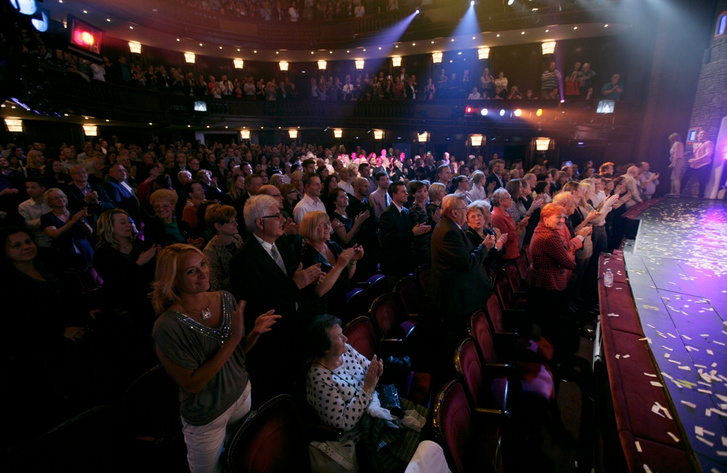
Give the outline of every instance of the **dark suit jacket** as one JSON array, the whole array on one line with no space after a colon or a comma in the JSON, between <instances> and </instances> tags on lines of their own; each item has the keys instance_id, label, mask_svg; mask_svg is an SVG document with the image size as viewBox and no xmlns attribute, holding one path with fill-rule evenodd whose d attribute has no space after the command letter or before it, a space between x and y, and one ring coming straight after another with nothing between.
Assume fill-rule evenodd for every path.
<instances>
[{"instance_id":1,"label":"dark suit jacket","mask_svg":"<svg viewBox=\"0 0 727 473\"><path fill-rule=\"evenodd\" d=\"M404 207L400 213L396 205L392 203L387 208L382 214L379 222L380 226L382 251L381 267L384 274L391 274L397 276L405 276L411 273L415 269L411 251L411 246L413 241L414 235L412 230L413 226L409 210Z\"/></svg>"},{"instance_id":2,"label":"dark suit jacket","mask_svg":"<svg viewBox=\"0 0 727 473\"><path fill-rule=\"evenodd\" d=\"M432 258L429 293L432 301L444 314L461 317L468 316L477 310L483 308L490 291L490 281L484 263L487 256L486 248L482 246L474 247L464 232L449 218L443 217L434 229L431 242Z\"/></svg>"},{"instance_id":3,"label":"dark suit jacket","mask_svg":"<svg viewBox=\"0 0 727 473\"><path fill-rule=\"evenodd\" d=\"M270 377L285 376L288 374L268 370L294 370L296 361L305 357L303 346L305 339L303 325L295 305L300 301L300 291L292 278L298 266L298 260L291 246L284 236L276 240L276 246L285 264L287 275L281 270L255 237L251 235L246 243L236 251L230 262L231 291L237 300L246 300L245 321L246 333L253 329L256 318L272 309L283 317L276 322L271 331L262 335L247 356L246 366L251 374L267 369Z\"/></svg>"},{"instance_id":4,"label":"dark suit jacket","mask_svg":"<svg viewBox=\"0 0 727 473\"><path fill-rule=\"evenodd\" d=\"M140 204L136 195L122 186L120 182L110 177L108 180L103 183L103 189L106 193L110 202L118 208L127 211L134 221L138 224L140 216Z\"/></svg>"},{"instance_id":5,"label":"dark suit jacket","mask_svg":"<svg viewBox=\"0 0 727 473\"><path fill-rule=\"evenodd\" d=\"M108 197L102 187L89 183L89 187L98 194L99 204L89 205L84 199L84 195L78 187L74 183L70 183L67 187L63 189L68 199L67 207L71 214L79 211L84 208L88 208L88 215L86 218L91 222L94 227L99 215L104 211L114 208L114 204L110 202Z\"/></svg>"},{"instance_id":6,"label":"dark suit jacket","mask_svg":"<svg viewBox=\"0 0 727 473\"><path fill-rule=\"evenodd\" d=\"M500 184L500 181L497 176L493 173L486 178L485 185L485 189L488 189L490 183L495 182L495 187L491 190L493 191L504 186Z\"/></svg>"}]
</instances>

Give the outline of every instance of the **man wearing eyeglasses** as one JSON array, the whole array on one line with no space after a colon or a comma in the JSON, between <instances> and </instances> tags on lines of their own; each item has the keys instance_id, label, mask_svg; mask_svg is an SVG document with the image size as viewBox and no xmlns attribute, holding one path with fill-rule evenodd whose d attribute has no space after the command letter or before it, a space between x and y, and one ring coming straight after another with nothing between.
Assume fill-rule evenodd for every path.
<instances>
[{"instance_id":1,"label":"man wearing eyeglasses","mask_svg":"<svg viewBox=\"0 0 727 473\"><path fill-rule=\"evenodd\" d=\"M242 247L235 253L230 262L231 290L236 299L247 301L245 326L254 327L255 317L272 309L282 317L265 339L261 338L247 355L246 364L256 391L255 404L261 403L277 394L291 392L296 369L305 353L302 334L305 329L298 312L301 290L325 276L318 263L303 270L292 247L284 235L285 222L276 199L268 195L258 195L250 198L244 206L244 221L252 235Z\"/></svg>"}]
</instances>

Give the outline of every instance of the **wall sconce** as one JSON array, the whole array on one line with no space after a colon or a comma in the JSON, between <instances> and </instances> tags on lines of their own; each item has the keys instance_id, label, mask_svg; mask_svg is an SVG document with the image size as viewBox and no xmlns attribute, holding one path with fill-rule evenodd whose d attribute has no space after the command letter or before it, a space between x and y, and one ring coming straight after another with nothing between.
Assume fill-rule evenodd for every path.
<instances>
[{"instance_id":1,"label":"wall sconce","mask_svg":"<svg viewBox=\"0 0 727 473\"><path fill-rule=\"evenodd\" d=\"M298 137L298 130L296 129L292 129L288 130L289 137L292 139L297 139Z\"/></svg>"},{"instance_id":2,"label":"wall sconce","mask_svg":"<svg viewBox=\"0 0 727 473\"><path fill-rule=\"evenodd\" d=\"M551 142L550 138L544 137L540 137L535 139L536 145L536 150L539 151L546 151L549 149L550 143Z\"/></svg>"},{"instance_id":3,"label":"wall sconce","mask_svg":"<svg viewBox=\"0 0 727 473\"><path fill-rule=\"evenodd\" d=\"M417 133L417 138L420 143L429 141L430 136L429 132L425 132L427 131L421 133Z\"/></svg>"},{"instance_id":4,"label":"wall sconce","mask_svg":"<svg viewBox=\"0 0 727 473\"><path fill-rule=\"evenodd\" d=\"M131 41L128 43L130 51L133 54L141 54L142 46L140 42L136 41Z\"/></svg>"},{"instance_id":5,"label":"wall sconce","mask_svg":"<svg viewBox=\"0 0 727 473\"><path fill-rule=\"evenodd\" d=\"M335 129L333 130L334 138L339 139L343 138L342 137L343 130L341 129Z\"/></svg>"},{"instance_id":6,"label":"wall sconce","mask_svg":"<svg viewBox=\"0 0 727 473\"><path fill-rule=\"evenodd\" d=\"M288 71L289 63L286 61L280 61L279 66L281 71L286 72Z\"/></svg>"},{"instance_id":7,"label":"wall sconce","mask_svg":"<svg viewBox=\"0 0 727 473\"><path fill-rule=\"evenodd\" d=\"M480 60L484 60L489 59L490 48L488 47L482 47L478 49L478 59Z\"/></svg>"},{"instance_id":8,"label":"wall sconce","mask_svg":"<svg viewBox=\"0 0 727 473\"><path fill-rule=\"evenodd\" d=\"M318 60L317 63L319 70L326 70L327 65L327 61L323 60Z\"/></svg>"},{"instance_id":9,"label":"wall sconce","mask_svg":"<svg viewBox=\"0 0 727 473\"><path fill-rule=\"evenodd\" d=\"M88 124L84 124L83 126L84 134L88 137L94 137L98 136L98 128L96 125Z\"/></svg>"},{"instance_id":10,"label":"wall sconce","mask_svg":"<svg viewBox=\"0 0 727 473\"><path fill-rule=\"evenodd\" d=\"M390 59L392 59L392 66L396 68L401 66L402 59L401 56L394 56Z\"/></svg>"},{"instance_id":11,"label":"wall sconce","mask_svg":"<svg viewBox=\"0 0 727 473\"><path fill-rule=\"evenodd\" d=\"M243 59L239 58L234 58L233 60L234 68L237 69L243 69L244 63Z\"/></svg>"},{"instance_id":12,"label":"wall sconce","mask_svg":"<svg viewBox=\"0 0 727 473\"><path fill-rule=\"evenodd\" d=\"M556 46L556 42L554 41L549 41L541 43L542 55L547 55L554 54Z\"/></svg>"},{"instance_id":13,"label":"wall sconce","mask_svg":"<svg viewBox=\"0 0 727 473\"><path fill-rule=\"evenodd\" d=\"M384 131L382 130L376 129L378 130L373 130L374 138L376 140L383 140L384 135Z\"/></svg>"},{"instance_id":14,"label":"wall sconce","mask_svg":"<svg viewBox=\"0 0 727 473\"><path fill-rule=\"evenodd\" d=\"M185 52L184 54L185 62L191 64L195 63L195 54L191 52Z\"/></svg>"},{"instance_id":15,"label":"wall sconce","mask_svg":"<svg viewBox=\"0 0 727 473\"><path fill-rule=\"evenodd\" d=\"M9 132L14 133L23 133L23 127L22 120L18 118L5 118L5 123Z\"/></svg>"},{"instance_id":16,"label":"wall sconce","mask_svg":"<svg viewBox=\"0 0 727 473\"><path fill-rule=\"evenodd\" d=\"M356 59L355 62L355 69L358 70L363 70L364 68L365 61L362 59Z\"/></svg>"},{"instance_id":17,"label":"wall sconce","mask_svg":"<svg viewBox=\"0 0 727 473\"><path fill-rule=\"evenodd\" d=\"M249 140L250 138L250 130L244 129L240 131L242 141L243 140Z\"/></svg>"},{"instance_id":18,"label":"wall sconce","mask_svg":"<svg viewBox=\"0 0 727 473\"><path fill-rule=\"evenodd\" d=\"M432 60L434 64L438 64L442 62L443 57L443 53L440 51L436 51L432 53Z\"/></svg>"},{"instance_id":19,"label":"wall sconce","mask_svg":"<svg viewBox=\"0 0 727 473\"><path fill-rule=\"evenodd\" d=\"M479 134L473 134L471 135L470 136L470 143L472 147L480 147L482 144L483 139L483 135Z\"/></svg>"}]
</instances>

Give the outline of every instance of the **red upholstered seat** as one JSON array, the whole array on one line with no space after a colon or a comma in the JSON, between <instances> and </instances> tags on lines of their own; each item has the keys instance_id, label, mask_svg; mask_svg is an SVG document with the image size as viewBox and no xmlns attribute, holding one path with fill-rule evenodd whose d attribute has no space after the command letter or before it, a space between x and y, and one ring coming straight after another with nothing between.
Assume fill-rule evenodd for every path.
<instances>
[{"instance_id":1,"label":"red upholstered seat","mask_svg":"<svg viewBox=\"0 0 727 473\"><path fill-rule=\"evenodd\" d=\"M526 299L522 296L515 294L511 289L508 281L506 277L499 277L495 284L495 291L503 309L524 309L526 306Z\"/></svg>"},{"instance_id":2,"label":"red upholstered seat","mask_svg":"<svg viewBox=\"0 0 727 473\"><path fill-rule=\"evenodd\" d=\"M421 288L423 289L425 294L428 294L429 288L429 282L431 270L428 265L421 265L416 270L415 276L418 280Z\"/></svg>"},{"instance_id":3,"label":"red upholstered seat","mask_svg":"<svg viewBox=\"0 0 727 473\"><path fill-rule=\"evenodd\" d=\"M407 318L415 318L424 314L429 304L425 292L421 287L417 278L413 275L409 275L398 281L394 289L394 294L396 295L400 305L404 311Z\"/></svg>"},{"instance_id":4,"label":"red upholstered seat","mask_svg":"<svg viewBox=\"0 0 727 473\"><path fill-rule=\"evenodd\" d=\"M308 454L307 439L302 421L295 407L292 396L286 395L279 395L270 400L248 416L233 437L227 450L226 461L228 470L233 473L255 473L259 472L274 473L305 472L310 471L310 464Z\"/></svg>"},{"instance_id":5,"label":"red upholstered seat","mask_svg":"<svg viewBox=\"0 0 727 473\"><path fill-rule=\"evenodd\" d=\"M348 339L348 343L355 349L364 356L370 359L377 353L378 343L376 335L370 318L366 316L361 316L354 319L343 328L343 333Z\"/></svg>"},{"instance_id":6,"label":"red upholstered seat","mask_svg":"<svg viewBox=\"0 0 727 473\"><path fill-rule=\"evenodd\" d=\"M520 320L515 320L508 324L506 324L503 312L496 295L492 293L487 301L486 305L487 317L477 317L477 320L473 315L471 327L475 331L480 323L489 323L491 328L495 333L508 332L517 332L517 328L522 324ZM552 360L554 353L554 347L548 340L542 337L531 339L521 336L518 333L516 343L518 347L518 353L511 353L519 359L528 359L533 358L533 361L537 361L548 362ZM529 351L534 356L530 357L526 356L525 350ZM521 317L525 314L519 314Z\"/></svg>"},{"instance_id":7,"label":"red upholstered seat","mask_svg":"<svg viewBox=\"0 0 727 473\"><path fill-rule=\"evenodd\" d=\"M487 367L482 364L475 342L472 338L466 338L459 346L455 354L455 367L459 375L464 381L475 407L479 408L500 410L503 414L507 412L507 400L509 384L507 377L499 373L488 372Z\"/></svg>"},{"instance_id":8,"label":"red upholstered seat","mask_svg":"<svg viewBox=\"0 0 727 473\"><path fill-rule=\"evenodd\" d=\"M502 460L499 446L500 440L498 427L493 423L487 422L485 418L475 419L474 412L467 398L464 387L460 381L449 381L438 394L433 417L433 424L439 441L445 452L449 467L453 473L463 473L474 472L483 473L501 471Z\"/></svg>"},{"instance_id":9,"label":"red upholstered seat","mask_svg":"<svg viewBox=\"0 0 727 473\"><path fill-rule=\"evenodd\" d=\"M381 338L404 340L412 329L414 324L406 320L406 316L400 306L395 293L385 293L374 300L371 306L370 313L376 330Z\"/></svg>"},{"instance_id":10,"label":"red upholstered seat","mask_svg":"<svg viewBox=\"0 0 727 473\"><path fill-rule=\"evenodd\" d=\"M530 362L515 362L514 364L518 369L523 394L527 394L550 401L554 398L555 393L553 376L550 370L545 364ZM472 316L480 320L476 325L476 330L472 330L472 334L477 344L484 363L500 363L494 341L491 329L489 323L482 323L481 318L484 314L480 311ZM475 327L471 320L470 327Z\"/></svg>"}]
</instances>

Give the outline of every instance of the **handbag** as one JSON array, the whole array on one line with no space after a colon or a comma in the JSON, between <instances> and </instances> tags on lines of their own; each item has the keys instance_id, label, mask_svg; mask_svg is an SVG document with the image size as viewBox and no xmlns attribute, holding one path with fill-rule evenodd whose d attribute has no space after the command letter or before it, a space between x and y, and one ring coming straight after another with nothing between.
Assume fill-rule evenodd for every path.
<instances>
[{"instance_id":1,"label":"handbag","mask_svg":"<svg viewBox=\"0 0 727 473\"><path fill-rule=\"evenodd\" d=\"M356 446L353 440L345 441L331 441L323 442L313 441L309 443L309 453L312 473L357 473L359 469L356 454Z\"/></svg>"}]
</instances>

